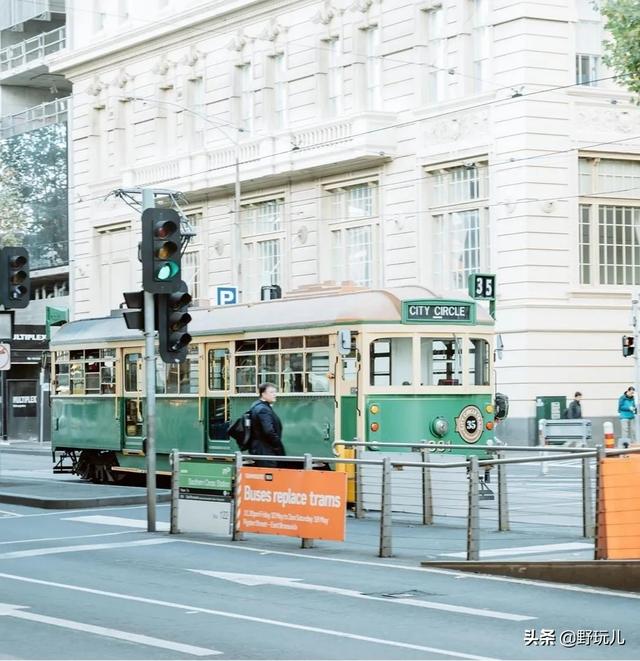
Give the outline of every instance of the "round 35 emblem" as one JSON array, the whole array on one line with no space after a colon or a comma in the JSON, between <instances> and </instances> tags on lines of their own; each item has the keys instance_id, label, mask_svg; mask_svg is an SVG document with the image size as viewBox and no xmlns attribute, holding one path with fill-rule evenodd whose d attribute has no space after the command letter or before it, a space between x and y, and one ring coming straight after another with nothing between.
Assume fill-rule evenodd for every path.
<instances>
[{"instance_id":1,"label":"round 35 emblem","mask_svg":"<svg viewBox=\"0 0 640 661\"><path fill-rule=\"evenodd\" d=\"M483 423L481 411L475 405L469 405L464 408L455 420L455 429L465 442L470 443L476 443L479 439L483 430Z\"/></svg>"}]
</instances>

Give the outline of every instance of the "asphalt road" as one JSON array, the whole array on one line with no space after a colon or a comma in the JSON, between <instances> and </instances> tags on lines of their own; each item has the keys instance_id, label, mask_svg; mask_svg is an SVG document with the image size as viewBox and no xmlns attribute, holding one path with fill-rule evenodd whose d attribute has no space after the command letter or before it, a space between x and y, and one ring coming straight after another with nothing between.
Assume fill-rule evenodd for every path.
<instances>
[{"instance_id":1,"label":"asphalt road","mask_svg":"<svg viewBox=\"0 0 640 661\"><path fill-rule=\"evenodd\" d=\"M251 535L243 543L205 536L145 532L145 507L50 511L0 504L0 659L475 659L640 659L640 636L636 625L640 594L467 575L455 572L421 569L416 561L398 557L387 560L331 544L301 551L295 540ZM38 461L7 455L0 476L48 478ZM160 504L157 512L165 530L169 508ZM616 630L625 644L615 641Z\"/></svg>"}]
</instances>

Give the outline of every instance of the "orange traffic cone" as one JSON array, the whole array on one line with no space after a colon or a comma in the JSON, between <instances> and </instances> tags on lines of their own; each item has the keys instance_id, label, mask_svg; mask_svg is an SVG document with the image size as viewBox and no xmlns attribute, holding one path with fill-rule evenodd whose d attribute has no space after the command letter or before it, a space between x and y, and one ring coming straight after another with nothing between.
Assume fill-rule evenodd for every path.
<instances>
[{"instance_id":1,"label":"orange traffic cone","mask_svg":"<svg viewBox=\"0 0 640 661\"><path fill-rule=\"evenodd\" d=\"M603 426L604 432L604 445L605 449L615 449L616 445L616 440L614 434L613 427L613 423L609 422L604 422Z\"/></svg>"}]
</instances>

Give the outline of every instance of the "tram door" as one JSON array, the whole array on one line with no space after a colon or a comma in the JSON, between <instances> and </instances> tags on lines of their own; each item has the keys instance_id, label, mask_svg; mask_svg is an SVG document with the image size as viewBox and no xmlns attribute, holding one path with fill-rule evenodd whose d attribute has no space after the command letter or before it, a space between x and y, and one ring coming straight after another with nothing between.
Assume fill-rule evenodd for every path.
<instances>
[{"instance_id":1,"label":"tram door","mask_svg":"<svg viewBox=\"0 0 640 661\"><path fill-rule=\"evenodd\" d=\"M123 408L122 412L123 426L123 449L134 453L142 452L143 446L144 427L142 390L144 377L143 366L143 357L141 351L126 351L123 356Z\"/></svg>"},{"instance_id":2,"label":"tram door","mask_svg":"<svg viewBox=\"0 0 640 661\"><path fill-rule=\"evenodd\" d=\"M207 452L223 452L234 451L238 448L230 441L227 433L227 429L231 415L229 395L230 381L229 350L227 344L208 344L206 348L207 364L207 390L206 423L205 427Z\"/></svg>"}]
</instances>

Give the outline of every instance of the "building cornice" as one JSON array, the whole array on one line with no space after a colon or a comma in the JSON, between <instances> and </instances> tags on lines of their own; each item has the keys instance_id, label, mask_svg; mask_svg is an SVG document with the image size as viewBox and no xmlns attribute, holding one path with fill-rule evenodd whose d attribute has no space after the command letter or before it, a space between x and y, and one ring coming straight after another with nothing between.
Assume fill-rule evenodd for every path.
<instances>
[{"instance_id":1,"label":"building cornice","mask_svg":"<svg viewBox=\"0 0 640 661\"><path fill-rule=\"evenodd\" d=\"M244 25L249 17L256 22L276 13L289 10L293 4L297 8L310 4L315 4L318 0L217 0L213 4L209 1L185 11L177 16L170 16L158 21L159 25L152 27L155 22L127 31L123 34L114 34L103 40L83 48L64 52L50 59L50 72L65 75L69 80L89 76L106 66L112 67L127 62L138 56L146 56L157 51L164 51L176 45L183 45L185 41L200 37L205 38L216 32L228 33Z\"/></svg>"}]
</instances>

